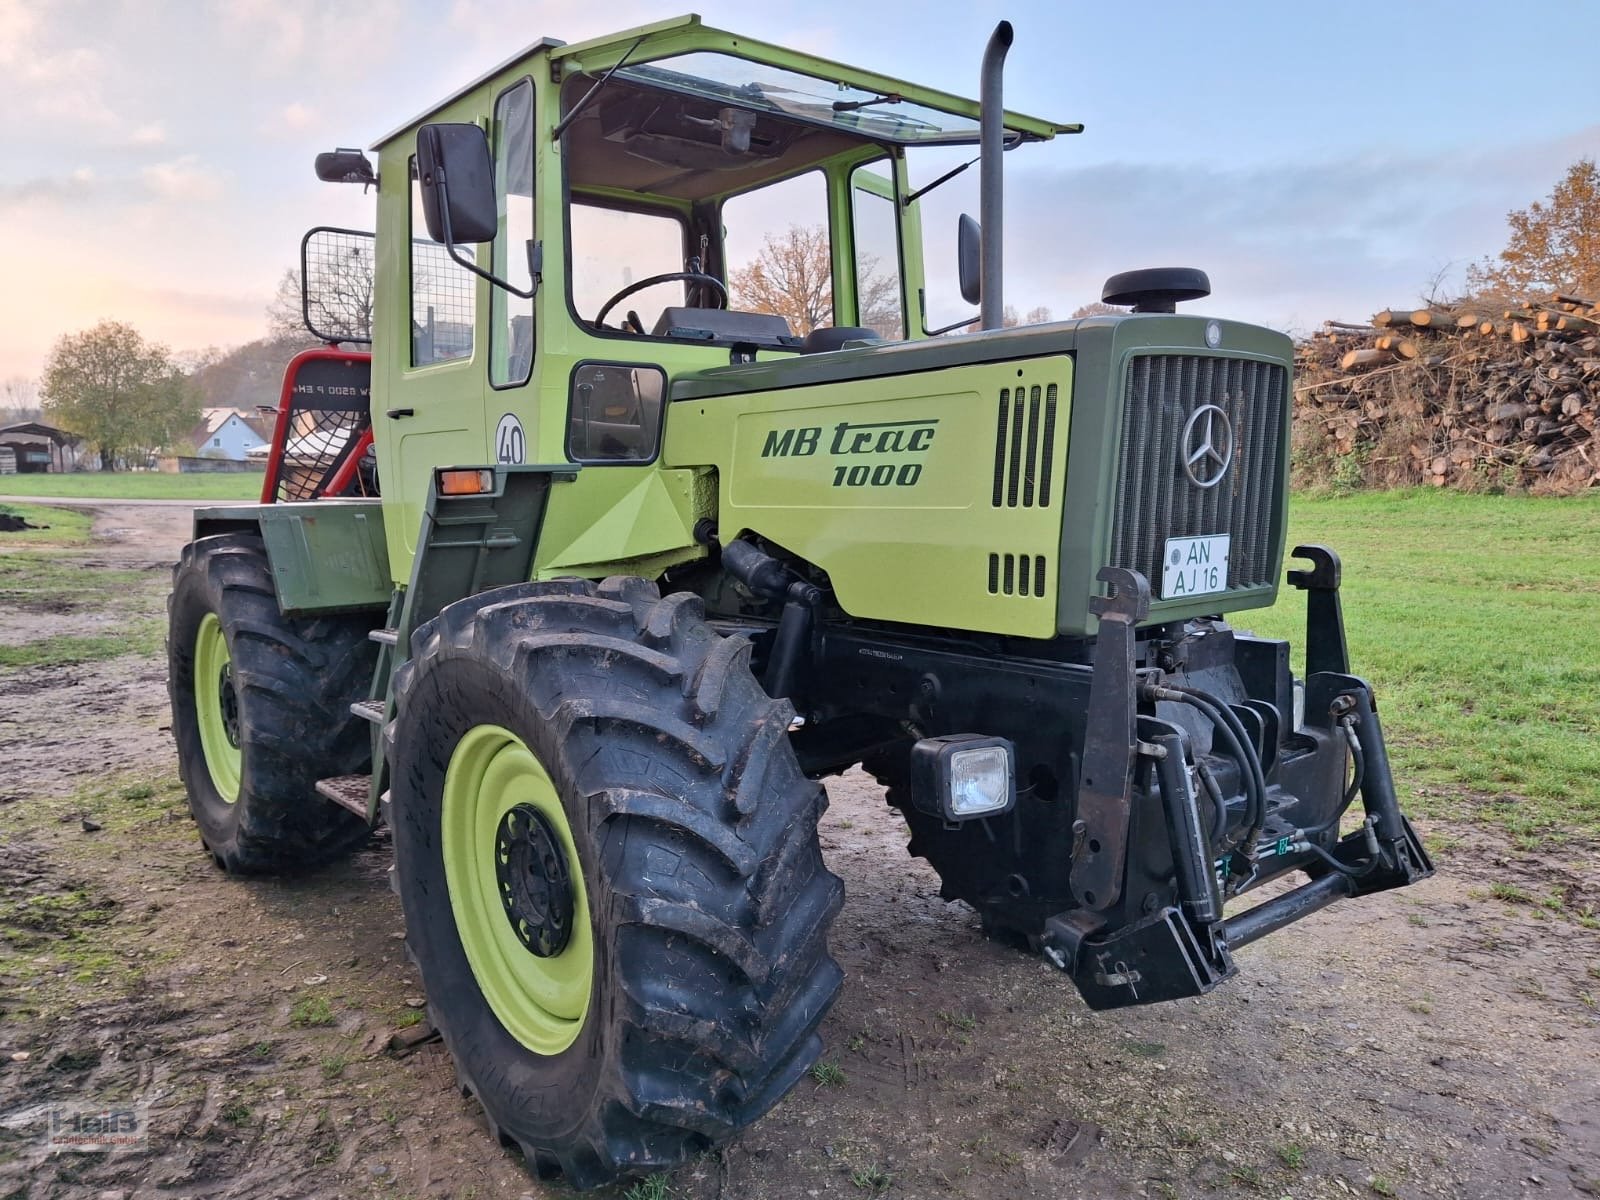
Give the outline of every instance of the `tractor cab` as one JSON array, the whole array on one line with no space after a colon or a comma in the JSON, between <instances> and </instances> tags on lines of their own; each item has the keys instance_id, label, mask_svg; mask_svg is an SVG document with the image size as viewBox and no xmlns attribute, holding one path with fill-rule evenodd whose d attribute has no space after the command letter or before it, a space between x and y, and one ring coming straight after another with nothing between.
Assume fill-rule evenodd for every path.
<instances>
[{"instance_id":1,"label":"tractor cab","mask_svg":"<svg viewBox=\"0 0 1600 1200\"><path fill-rule=\"evenodd\" d=\"M711 29L691 15L574 46L543 40L375 144L377 167L332 154L323 177L378 186L373 381L377 472L401 518L387 523L391 560L409 562L431 469L442 461L568 462L604 468L649 467L661 453L663 407L673 382L697 371L927 337L929 329L918 198L912 192L906 153L920 147L976 147L981 135L977 102ZM577 487L598 490L584 510L638 504L643 472L588 471ZM1004 146L1045 139L1079 127L1004 113ZM313 246L304 278L310 297L325 285ZM576 567L586 551L553 556L549 567ZM971 225L967 258L977 261L976 224ZM633 549L654 555L673 547L640 544Z\"/></svg>"}]
</instances>

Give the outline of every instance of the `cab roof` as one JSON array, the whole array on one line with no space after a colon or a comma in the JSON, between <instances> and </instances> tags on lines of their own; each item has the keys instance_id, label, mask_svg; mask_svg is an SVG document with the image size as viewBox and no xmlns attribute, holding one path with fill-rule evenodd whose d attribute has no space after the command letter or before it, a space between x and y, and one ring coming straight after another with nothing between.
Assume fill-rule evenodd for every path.
<instances>
[{"instance_id":1,"label":"cab roof","mask_svg":"<svg viewBox=\"0 0 1600 1200\"><path fill-rule=\"evenodd\" d=\"M613 68L629 82L797 120L868 141L914 145L976 144L981 107L976 101L703 25L698 15L690 14L570 45L553 38L542 38L372 144L375 150L409 132L474 89L537 58L547 57L560 80L575 74L598 75ZM1082 132L1082 124L1048 121L1007 110L1002 118L1005 129L1025 140L1047 140L1057 135Z\"/></svg>"}]
</instances>

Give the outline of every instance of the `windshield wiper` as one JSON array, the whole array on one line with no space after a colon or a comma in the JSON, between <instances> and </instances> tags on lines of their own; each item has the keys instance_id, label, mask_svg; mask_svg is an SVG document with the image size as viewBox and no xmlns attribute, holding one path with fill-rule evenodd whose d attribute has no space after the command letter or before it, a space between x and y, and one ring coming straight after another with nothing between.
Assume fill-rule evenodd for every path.
<instances>
[{"instance_id":1,"label":"windshield wiper","mask_svg":"<svg viewBox=\"0 0 1600 1200\"><path fill-rule=\"evenodd\" d=\"M902 102L903 97L895 92L865 100L855 101L834 101L831 106L833 111L839 113L857 111L872 106L884 104L897 104Z\"/></svg>"}]
</instances>

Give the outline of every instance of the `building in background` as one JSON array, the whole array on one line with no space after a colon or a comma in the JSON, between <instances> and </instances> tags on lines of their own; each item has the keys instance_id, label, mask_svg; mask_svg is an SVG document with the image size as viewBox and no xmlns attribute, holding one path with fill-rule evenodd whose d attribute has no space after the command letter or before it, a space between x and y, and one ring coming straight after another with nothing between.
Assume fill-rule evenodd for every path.
<instances>
[{"instance_id":1,"label":"building in background","mask_svg":"<svg viewBox=\"0 0 1600 1200\"><path fill-rule=\"evenodd\" d=\"M0 474L23 473L62 473L78 469L78 457L81 441L78 437L58 428L31 421L0 426Z\"/></svg>"},{"instance_id":2,"label":"building in background","mask_svg":"<svg viewBox=\"0 0 1600 1200\"><path fill-rule=\"evenodd\" d=\"M201 422L191 435L194 456L244 461L248 450L270 440L272 435L272 421L252 411L239 408L204 408Z\"/></svg>"}]
</instances>

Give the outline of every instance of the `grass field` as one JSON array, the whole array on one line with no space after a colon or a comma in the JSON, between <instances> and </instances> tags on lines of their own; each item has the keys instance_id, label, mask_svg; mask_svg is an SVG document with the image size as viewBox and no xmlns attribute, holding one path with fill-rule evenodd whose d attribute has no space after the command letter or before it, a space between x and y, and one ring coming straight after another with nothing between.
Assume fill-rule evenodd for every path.
<instances>
[{"instance_id":1,"label":"grass field","mask_svg":"<svg viewBox=\"0 0 1600 1200\"><path fill-rule=\"evenodd\" d=\"M1335 547L1344 561L1343 597L1354 671L1375 684L1402 795L1411 810L1435 816L1482 818L1503 826L1527 849L1571 831L1600 837L1600 497L1561 500L1421 491L1324 498L1297 496L1291 504L1290 545L1310 540ZM54 529L0 537L19 552L0 554L0 601L53 591L78 596L125 581L88 577L36 550L85 542L88 522L84 514L12 503L34 522ZM1236 626L1291 640L1298 657L1303 651L1304 596L1287 587L1274 610L1237 613ZM13 648L0 658L0 666L95 657L104 648L80 638L72 646ZM254 484L253 476L103 476L105 482L142 488ZM102 481L98 476L34 476L0 478L0 488L20 478L65 483ZM127 644L143 648L154 637L142 628Z\"/></svg>"},{"instance_id":2,"label":"grass field","mask_svg":"<svg viewBox=\"0 0 1600 1200\"><path fill-rule=\"evenodd\" d=\"M1416 811L1446 816L1476 815L1504 826L1528 849L1569 831L1600 835L1600 496L1560 500L1415 491L1326 498L1296 497L1291 505L1290 544L1319 541L1336 549L1344 562L1343 600L1354 672L1371 680L1376 690L1403 799ZM1304 640L1304 595L1286 587L1278 605L1266 613L1237 613L1236 626L1291 639L1298 656Z\"/></svg>"},{"instance_id":3,"label":"grass field","mask_svg":"<svg viewBox=\"0 0 1600 1200\"><path fill-rule=\"evenodd\" d=\"M70 509L47 507L43 505L0 501L0 514L17 515L38 528L9 533L0 534L0 547L9 548L23 547L35 548L82 545L89 541L92 521L91 514Z\"/></svg>"},{"instance_id":4,"label":"grass field","mask_svg":"<svg viewBox=\"0 0 1600 1200\"><path fill-rule=\"evenodd\" d=\"M169 474L142 472L132 473L19 474L0 477L0 497L40 497L227 500L254 500L259 498L263 480L260 473L236 474Z\"/></svg>"}]
</instances>

